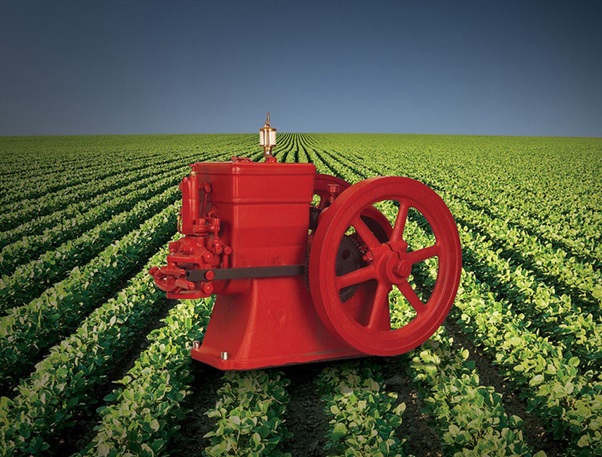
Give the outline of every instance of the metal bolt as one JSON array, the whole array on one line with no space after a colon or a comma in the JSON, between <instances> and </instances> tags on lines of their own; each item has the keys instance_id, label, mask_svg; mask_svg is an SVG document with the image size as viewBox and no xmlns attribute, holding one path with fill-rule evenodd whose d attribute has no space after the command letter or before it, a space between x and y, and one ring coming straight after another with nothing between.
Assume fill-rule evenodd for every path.
<instances>
[{"instance_id":1,"label":"metal bolt","mask_svg":"<svg viewBox=\"0 0 602 457\"><path fill-rule=\"evenodd\" d=\"M203 293L207 295L211 295L212 294L214 289L212 284L208 282L202 282L201 285L201 289Z\"/></svg>"},{"instance_id":2,"label":"metal bolt","mask_svg":"<svg viewBox=\"0 0 602 457\"><path fill-rule=\"evenodd\" d=\"M340 185L335 183L329 183L327 186L327 187L329 194L336 195L338 195L340 192Z\"/></svg>"},{"instance_id":3,"label":"metal bolt","mask_svg":"<svg viewBox=\"0 0 602 457\"><path fill-rule=\"evenodd\" d=\"M193 349L199 349L200 347L200 341L196 340L194 340L192 345Z\"/></svg>"},{"instance_id":4,"label":"metal bolt","mask_svg":"<svg viewBox=\"0 0 602 457\"><path fill-rule=\"evenodd\" d=\"M221 360L228 360L228 354L229 356L228 352L223 351L222 353L221 351Z\"/></svg>"},{"instance_id":5,"label":"metal bolt","mask_svg":"<svg viewBox=\"0 0 602 457\"><path fill-rule=\"evenodd\" d=\"M400 261L396 263L396 264L393 268L393 273L397 276L402 277L406 277L410 275L411 271L411 264L410 264L406 261Z\"/></svg>"}]
</instances>

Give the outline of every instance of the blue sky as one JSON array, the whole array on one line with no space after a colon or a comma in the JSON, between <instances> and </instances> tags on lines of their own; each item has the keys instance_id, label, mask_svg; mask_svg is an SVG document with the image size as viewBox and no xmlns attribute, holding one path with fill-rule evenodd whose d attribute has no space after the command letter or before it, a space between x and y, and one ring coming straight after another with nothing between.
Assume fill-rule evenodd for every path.
<instances>
[{"instance_id":1,"label":"blue sky","mask_svg":"<svg viewBox=\"0 0 602 457\"><path fill-rule=\"evenodd\" d=\"M61 1L3 0L0 5L0 135L256 132L270 110L273 124L280 132L364 132L584 136L602 137L602 3L591 1L304 1L276 0L240 1Z\"/></svg>"}]
</instances>

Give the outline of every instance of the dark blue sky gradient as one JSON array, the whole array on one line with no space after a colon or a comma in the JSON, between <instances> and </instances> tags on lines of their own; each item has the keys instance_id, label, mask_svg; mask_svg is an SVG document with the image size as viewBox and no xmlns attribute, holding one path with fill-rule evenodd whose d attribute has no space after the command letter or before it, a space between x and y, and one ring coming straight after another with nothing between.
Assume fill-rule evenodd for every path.
<instances>
[{"instance_id":1,"label":"dark blue sky gradient","mask_svg":"<svg viewBox=\"0 0 602 457\"><path fill-rule=\"evenodd\" d=\"M576 136L602 136L602 3L573 1L225 1L51 1L3 0L0 4L0 135L255 132L262 125L266 111L271 111L273 124L280 132L377 132Z\"/></svg>"}]
</instances>

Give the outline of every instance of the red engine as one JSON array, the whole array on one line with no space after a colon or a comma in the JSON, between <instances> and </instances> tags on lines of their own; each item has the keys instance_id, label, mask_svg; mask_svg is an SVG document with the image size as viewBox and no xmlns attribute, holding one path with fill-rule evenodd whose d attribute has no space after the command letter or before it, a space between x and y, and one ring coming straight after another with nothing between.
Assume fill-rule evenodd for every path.
<instances>
[{"instance_id":1,"label":"red engine","mask_svg":"<svg viewBox=\"0 0 602 457\"><path fill-rule=\"evenodd\" d=\"M403 177L380 177L368 179L352 186L339 178L317 174L313 164L279 163L267 153L267 160L261 163L239 158L226 162L193 164L191 173L181 182L182 204L178 226L184 237L170 244L166 267L152 267L150 272L158 286L171 298L184 299L217 296L202 345L194 344L191 357L221 369L247 369L367 355L392 356L411 350L426 341L442 323L453 304L460 278L461 252L458 234L452 215L437 194L419 182ZM432 245L411 251L403 237L409 208L416 208L430 227L434 241ZM410 281L413 266L430 258L438 260L436 280L428 299L419 298ZM389 295L396 288L415 311L412 319L402 325L392 325ZM388 218L374 205L386 201L395 203L395 217Z\"/></svg>"}]
</instances>

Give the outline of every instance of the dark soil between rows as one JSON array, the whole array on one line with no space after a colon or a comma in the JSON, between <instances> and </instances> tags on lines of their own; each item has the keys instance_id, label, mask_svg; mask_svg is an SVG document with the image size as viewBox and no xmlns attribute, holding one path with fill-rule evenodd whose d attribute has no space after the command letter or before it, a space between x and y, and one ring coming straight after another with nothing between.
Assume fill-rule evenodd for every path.
<instances>
[{"instance_id":1,"label":"dark soil between rows","mask_svg":"<svg viewBox=\"0 0 602 457\"><path fill-rule=\"evenodd\" d=\"M482 385L489 385L494 387L497 392L503 396L504 407L508 415L515 415L523 419L523 435L527 443L534 448L535 452L543 450L548 457L564 456L567 446L566 442L556 440L546 431L542 421L534 414L527 412L527 405L519 398L518 393L502 376L486 355L477 347L473 343L452 319L448 318L444 324L449 333L454 339L454 345L462 346L470 352L470 358L475 364Z\"/></svg>"},{"instance_id":2,"label":"dark soil between rows","mask_svg":"<svg viewBox=\"0 0 602 457\"><path fill-rule=\"evenodd\" d=\"M374 358L375 363L380 364L387 391L398 393L398 403L405 403L406 407L402 417L403 423L398 429L397 439L405 440L403 446L406 453L412 455L423 457L438 457L443 455L439 438L435 429L429 425L429 416L422 411L423 404L411 379L403 368L403 364L408 357Z\"/></svg>"},{"instance_id":3,"label":"dark soil between rows","mask_svg":"<svg viewBox=\"0 0 602 457\"><path fill-rule=\"evenodd\" d=\"M214 422L204 414L214 407L218 398L217 391L223 384L223 372L208 365L193 361L191 372L194 378L190 386L191 394L187 397L183 407L188 410L185 418L169 450L169 454L173 456L189 456L200 455L204 448L210 445L209 438L204 438L205 434L212 430Z\"/></svg>"},{"instance_id":4,"label":"dark soil between rows","mask_svg":"<svg viewBox=\"0 0 602 457\"><path fill-rule=\"evenodd\" d=\"M147 336L151 331L162 326L161 320L166 317L170 310L176 304L176 300L162 300L149 318L147 325L140 330L127 351L117 362L115 366L107 373L106 379L102 385L97 386L94 390L95 401L86 408L78 412L73 419L74 426L68 432L49 439L52 455L59 456L70 455L86 447L96 434L94 428L101 418L95 409L103 404L104 397L113 391L116 386L113 382L123 378L134 365L142 352L151 344Z\"/></svg>"}]
</instances>

